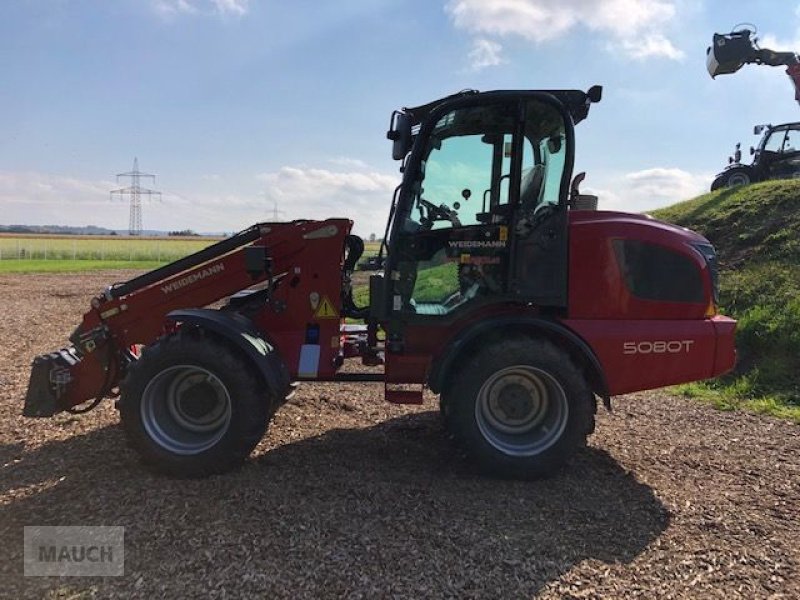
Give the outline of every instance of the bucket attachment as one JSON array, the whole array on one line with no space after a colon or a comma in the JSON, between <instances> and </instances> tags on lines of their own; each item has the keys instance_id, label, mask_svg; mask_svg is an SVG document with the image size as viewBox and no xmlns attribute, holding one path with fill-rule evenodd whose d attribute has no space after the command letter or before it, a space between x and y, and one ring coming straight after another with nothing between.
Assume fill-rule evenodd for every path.
<instances>
[{"instance_id":1,"label":"bucket attachment","mask_svg":"<svg viewBox=\"0 0 800 600\"><path fill-rule=\"evenodd\" d=\"M718 75L734 73L740 69L744 64L754 62L756 58L757 50L754 46L750 36L752 32L747 29L726 34L714 34L711 47L707 48L706 64L709 75L713 78Z\"/></svg>"},{"instance_id":2,"label":"bucket attachment","mask_svg":"<svg viewBox=\"0 0 800 600\"><path fill-rule=\"evenodd\" d=\"M65 409L61 401L66 394L68 386L72 379L71 369L81 361L74 347L70 347L45 355L40 355L34 359L23 411L23 415L29 417L46 417L51 416Z\"/></svg>"},{"instance_id":3,"label":"bucket attachment","mask_svg":"<svg viewBox=\"0 0 800 600\"><path fill-rule=\"evenodd\" d=\"M48 354L38 356L34 359L22 415L29 417L49 417L95 398L105 395L105 389L110 379L108 369L100 361L97 352L82 356L74 345Z\"/></svg>"}]
</instances>

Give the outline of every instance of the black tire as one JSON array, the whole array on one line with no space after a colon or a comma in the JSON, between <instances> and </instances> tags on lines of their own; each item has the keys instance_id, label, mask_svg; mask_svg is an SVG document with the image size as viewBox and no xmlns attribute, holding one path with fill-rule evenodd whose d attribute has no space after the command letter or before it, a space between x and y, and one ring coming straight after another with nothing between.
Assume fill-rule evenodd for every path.
<instances>
[{"instance_id":1,"label":"black tire","mask_svg":"<svg viewBox=\"0 0 800 600\"><path fill-rule=\"evenodd\" d=\"M751 184L754 180L752 174L746 169L733 169L724 174L723 177L722 186L729 188Z\"/></svg>"},{"instance_id":2,"label":"black tire","mask_svg":"<svg viewBox=\"0 0 800 600\"><path fill-rule=\"evenodd\" d=\"M594 398L582 374L567 354L548 341L525 338L512 338L489 346L474 354L455 374L443 397L444 414L449 431L487 474L520 479L534 479L548 476L556 472L577 449L585 445L587 436L594 430Z\"/></svg>"},{"instance_id":3,"label":"black tire","mask_svg":"<svg viewBox=\"0 0 800 600\"><path fill-rule=\"evenodd\" d=\"M141 357L131 364L121 387L120 408L122 426L130 445L138 452L146 464L158 471L172 476L192 478L227 472L243 463L264 435L274 405L250 367L233 349L198 330L184 330L161 339L143 350Z\"/></svg>"}]
</instances>

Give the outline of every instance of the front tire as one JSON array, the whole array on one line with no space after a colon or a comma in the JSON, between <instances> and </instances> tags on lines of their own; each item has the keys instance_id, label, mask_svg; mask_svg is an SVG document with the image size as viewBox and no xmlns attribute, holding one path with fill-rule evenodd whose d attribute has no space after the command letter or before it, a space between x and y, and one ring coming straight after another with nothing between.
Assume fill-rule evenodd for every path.
<instances>
[{"instance_id":1,"label":"front tire","mask_svg":"<svg viewBox=\"0 0 800 600\"><path fill-rule=\"evenodd\" d=\"M122 425L129 442L148 465L165 474L180 477L201 477L229 471L244 462L265 433L272 410L272 403L251 368L234 350L197 330L185 330L161 339L152 346L144 349L140 358L131 364L121 389L120 408Z\"/></svg>"},{"instance_id":2,"label":"front tire","mask_svg":"<svg viewBox=\"0 0 800 600\"><path fill-rule=\"evenodd\" d=\"M724 177L723 186L729 188L737 187L751 184L754 181L751 175L746 169L733 169Z\"/></svg>"},{"instance_id":3,"label":"front tire","mask_svg":"<svg viewBox=\"0 0 800 600\"><path fill-rule=\"evenodd\" d=\"M496 343L472 356L456 374L443 399L448 429L486 473L521 479L531 479L549 476L559 469L576 450L585 445L586 438L594 426L593 396L580 372L568 355L548 341L517 338Z\"/></svg>"}]
</instances>

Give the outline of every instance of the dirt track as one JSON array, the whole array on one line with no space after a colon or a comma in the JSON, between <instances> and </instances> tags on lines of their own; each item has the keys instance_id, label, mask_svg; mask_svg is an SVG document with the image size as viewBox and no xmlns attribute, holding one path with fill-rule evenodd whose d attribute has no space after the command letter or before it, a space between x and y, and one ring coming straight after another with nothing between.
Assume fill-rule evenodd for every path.
<instances>
[{"instance_id":1,"label":"dirt track","mask_svg":"<svg viewBox=\"0 0 800 600\"><path fill-rule=\"evenodd\" d=\"M612 415L600 410L596 435L562 475L535 484L479 478L453 449L441 429L433 398L421 410L384 405L379 387L305 384L288 406L281 409L251 462L239 472L202 481L174 481L146 472L124 442L111 402L87 416L23 421L20 413L32 356L62 346L95 292L124 273L101 273L89 275L0 276L0 304L3 308L0 354L0 597L109 597L311 597L650 598L800 598L800 427L743 413L723 413L658 391L618 398ZM121 525L125 527L125 577L78 579L23 578L22 574L22 529L24 525Z\"/></svg>"}]
</instances>

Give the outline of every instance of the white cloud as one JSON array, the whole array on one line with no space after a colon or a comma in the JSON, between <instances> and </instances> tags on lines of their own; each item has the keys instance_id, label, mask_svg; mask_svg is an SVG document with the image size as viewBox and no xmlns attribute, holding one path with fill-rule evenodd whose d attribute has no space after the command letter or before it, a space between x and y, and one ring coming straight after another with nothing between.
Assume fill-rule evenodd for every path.
<instances>
[{"instance_id":1,"label":"white cloud","mask_svg":"<svg viewBox=\"0 0 800 600\"><path fill-rule=\"evenodd\" d=\"M362 169L368 169L368 165L362 160L354 158L341 156L329 159L329 163L339 166L347 168Z\"/></svg>"},{"instance_id":2,"label":"white cloud","mask_svg":"<svg viewBox=\"0 0 800 600\"><path fill-rule=\"evenodd\" d=\"M153 0L153 6L156 12L165 17L171 17L179 15L223 15L242 16L248 12L250 0Z\"/></svg>"},{"instance_id":3,"label":"white cloud","mask_svg":"<svg viewBox=\"0 0 800 600\"><path fill-rule=\"evenodd\" d=\"M681 50L675 48L673 44L660 33L651 33L638 40L622 40L619 45L630 57L638 60L642 60L652 57L662 57L674 60L681 60L685 57L685 53Z\"/></svg>"},{"instance_id":4,"label":"white cloud","mask_svg":"<svg viewBox=\"0 0 800 600\"><path fill-rule=\"evenodd\" d=\"M217 11L221 14L225 14L244 15L248 10L249 0L212 0L212 2L215 6Z\"/></svg>"},{"instance_id":5,"label":"white cloud","mask_svg":"<svg viewBox=\"0 0 800 600\"><path fill-rule=\"evenodd\" d=\"M264 173L236 188L225 182L227 178L214 182L214 190L209 190L208 180L199 179L198 190L183 190L179 193L163 191L163 199L142 202L143 225L145 229L169 230L190 228L202 232L238 231L258 222L271 220L276 199L282 220L302 219L349 218L355 222L354 231L361 235L382 235L393 191L400 178L367 169L360 171L337 171L315 168L287 166L272 172ZM81 226L90 224L113 229L127 229L129 214L127 200L110 200L109 191L121 187L112 181L88 180L34 172L0 172L0 224L57 225ZM224 185L226 191L215 192Z\"/></svg>"},{"instance_id":6,"label":"white cloud","mask_svg":"<svg viewBox=\"0 0 800 600\"><path fill-rule=\"evenodd\" d=\"M798 52L800 49L800 28L795 33L794 38L790 40L780 39L773 34L767 34L758 40L758 46L775 51L785 52L783 51Z\"/></svg>"},{"instance_id":7,"label":"white cloud","mask_svg":"<svg viewBox=\"0 0 800 600\"><path fill-rule=\"evenodd\" d=\"M676 0L450 0L444 7L456 27L477 35L516 36L538 43L545 42L564 36L575 28L582 27L609 36L622 51L635 58L642 58L646 56L661 56L673 59L682 58L682 53L659 31L676 16Z\"/></svg>"},{"instance_id":8,"label":"white cloud","mask_svg":"<svg viewBox=\"0 0 800 600\"><path fill-rule=\"evenodd\" d=\"M714 174L708 173L691 173L678 168L655 167L648 169L622 174L599 176L594 181L588 180L581 190L587 193L596 194L599 198L599 208L605 210L617 210L629 212L642 212L669 205L689 199L708 191Z\"/></svg>"},{"instance_id":9,"label":"white cloud","mask_svg":"<svg viewBox=\"0 0 800 600\"><path fill-rule=\"evenodd\" d=\"M102 224L103 217L113 211L108 191L117 187L112 181L91 181L57 175L32 172L1 172L0 177L0 203L3 207L0 219L3 224L30 224L43 225L58 224L73 225Z\"/></svg>"},{"instance_id":10,"label":"white cloud","mask_svg":"<svg viewBox=\"0 0 800 600\"><path fill-rule=\"evenodd\" d=\"M473 70L479 70L484 68L501 64L504 62L502 55L502 47L499 43L483 38L473 40L473 46L468 56Z\"/></svg>"},{"instance_id":11,"label":"white cloud","mask_svg":"<svg viewBox=\"0 0 800 600\"><path fill-rule=\"evenodd\" d=\"M380 238L384 229L393 190L399 183L399 176L389 175L372 171L332 171L327 169L287 166L278 170L258 175L258 180L265 184L270 211L272 207L272 200L277 200L279 209L285 212L284 219L344 217L355 221L354 230L361 235L376 233Z\"/></svg>"}]
</instances>

